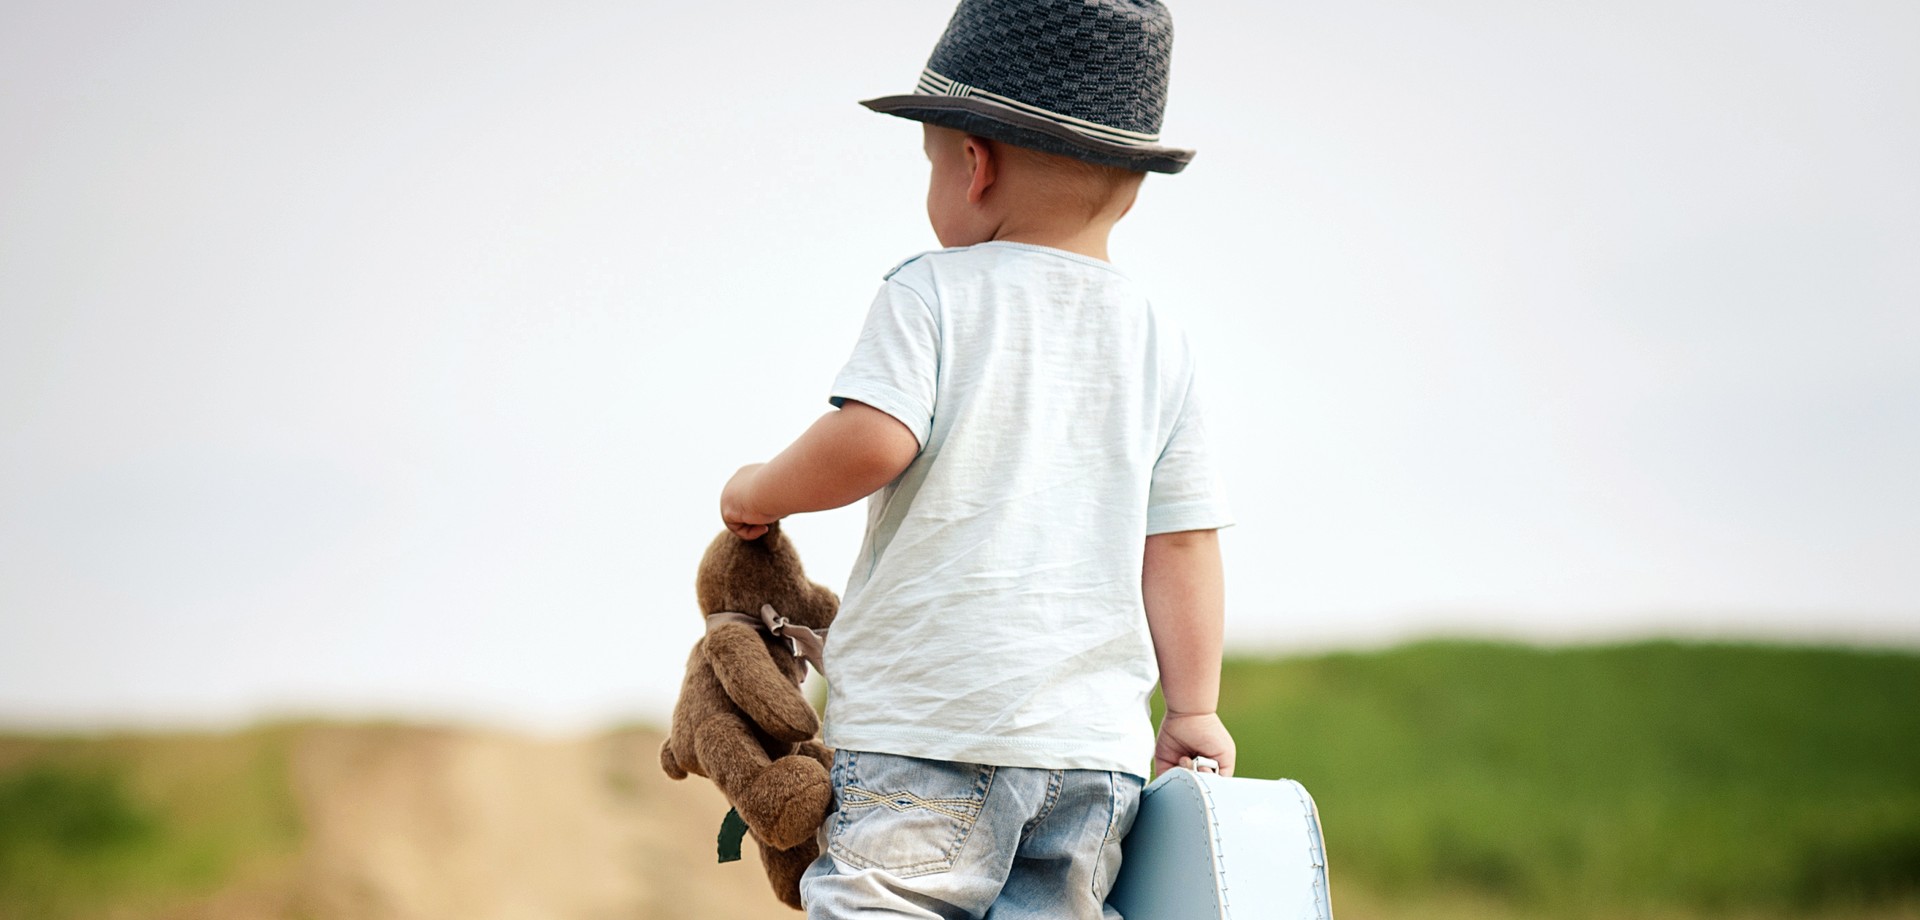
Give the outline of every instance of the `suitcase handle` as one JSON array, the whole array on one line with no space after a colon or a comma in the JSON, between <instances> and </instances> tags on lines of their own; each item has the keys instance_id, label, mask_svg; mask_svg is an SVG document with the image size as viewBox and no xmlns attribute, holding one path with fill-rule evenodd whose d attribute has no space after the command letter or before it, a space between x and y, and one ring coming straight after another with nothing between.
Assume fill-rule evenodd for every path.
<instances>
[{"instance_id":1,"label":"suitcase handle","mask_svg":"<svg viewBox=\"0 0 1920 920\"><path fill-rule=\"evenodd\" d=\"M1218 774L1220 769L1217 761L1203 756L1196 756L1191 759L1191 768L1194 772Z\"/></svg>"}]
</instances>

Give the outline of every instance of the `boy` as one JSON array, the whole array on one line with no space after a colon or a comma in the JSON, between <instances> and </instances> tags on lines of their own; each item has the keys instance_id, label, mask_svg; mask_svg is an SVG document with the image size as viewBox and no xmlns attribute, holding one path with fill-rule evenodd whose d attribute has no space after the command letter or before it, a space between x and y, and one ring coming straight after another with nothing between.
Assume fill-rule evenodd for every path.
<instances>
[{"instance_id":1,"label":"boy","mask_svg":"<svg viewBox=\"0 0 1920 920\"><path fill-rule=\"evenodd\" d=\"M1100 918L1118 916L1105 906L1150 760L1159 772L1209 756L1231 773L1234 744L1216 714L1224 594L1215 530L1230 523L1211 470L1185 339L1161 322L1131 282L1106 262L1109 231L1131 206L1145 171L1179 172L1192 153L1156 145L1172 35L1158 0L962 0L914 94L866 101L867 107L919 121L931 169L926 211L944 250L915 257L890 272L830 398L835 408L771 462L743 467L722 490L722 519L745 540L788 514L839 507L872 494L866 538L827 647L830 694L825 723L837 803L801 889L810 917ZM1169 711L1155 739L1147 714L1156 663Z\"/></svg>"}]
</instances>

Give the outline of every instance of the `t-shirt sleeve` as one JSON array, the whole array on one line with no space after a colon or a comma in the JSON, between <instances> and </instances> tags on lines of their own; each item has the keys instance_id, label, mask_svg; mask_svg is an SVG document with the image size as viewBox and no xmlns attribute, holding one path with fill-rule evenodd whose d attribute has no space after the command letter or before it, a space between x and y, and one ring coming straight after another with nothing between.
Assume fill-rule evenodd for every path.
<instances>
[{"instance_id":1,"label":"t-shirt sleeve","mask_svg":"<svg viewBox=\"0 0 1920 920\"><path fill-rule=\"evenodd\" d=\"M870 405L901 421L912 432L923 449L931 433L938 365L938 328L928 304L906 284L889 279L876 296L849 361L834 380L829 401L837 408L849 399Z\"/></svg>"},{"instance_id":2,"label":"t-shirt sleeve","mask_svg":"<svg viewBox=\"0 0 1920 920\"><path fill-rule=\"evenodd\" d=\"M1208 443L1204 413L1198 390L1190 378L1187 390L1176 415L1168 442L1153 468L1149 495L1146 534L1223 528L1233 523Z\"/></svg>"}]
</instances>

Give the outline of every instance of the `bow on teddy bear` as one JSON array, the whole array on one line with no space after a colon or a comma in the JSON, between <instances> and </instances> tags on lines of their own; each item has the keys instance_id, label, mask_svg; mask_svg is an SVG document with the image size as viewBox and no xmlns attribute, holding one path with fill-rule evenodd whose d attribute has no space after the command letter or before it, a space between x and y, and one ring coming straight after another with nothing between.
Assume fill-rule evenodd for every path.
<instances>
[{"instance_id":1,"label":"bow on teddy bear","mask_svg":"<svg viewBox=\"0 0 1920 920\"><path fill-rule=\"evenodd\" d=\"M837 612L838 598L831 590L807 580L795 550L776 524L757 540L745 541L726 531L717 536L702 557L696 583L699 606L708 617L707 633L694 646L661 755L662 768L675 780L691 774L708 776L726 797L757 842L770 883L782 902L799 909L798 879L818 854L815 833L832 809L831 752L815 738L819 719L799 688L807 666L789 643L796 639L817 657L818 645L807 640L825 632ZM759 618L742 614L746 611L762 612Z\"/></svg>"}]
</instances>

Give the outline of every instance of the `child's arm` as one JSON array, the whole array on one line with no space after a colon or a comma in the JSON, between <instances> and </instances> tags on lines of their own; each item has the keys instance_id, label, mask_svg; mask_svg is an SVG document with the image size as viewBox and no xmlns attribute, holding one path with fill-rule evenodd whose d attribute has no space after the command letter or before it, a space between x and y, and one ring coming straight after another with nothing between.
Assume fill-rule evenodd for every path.
<instances>
[{"instance_id":1,"label":"child's arm","mask_svg":"<svg viewBox=\"0 0 1920 920\"><path fill-rule=\"evenodd\" d=\"M768 525L791 514L838 508L868 496L900 475L921 450L913 432L893 416L860 402L847 400L837 410L827 413L770 463L743 466L726 485L721 496L721 513L727 527L743 539L756 539L765 533Z\"/></svg>"},{"instance_id":2,"label":"child's arm","mask_svg":"<svg viewBox=\"0 0 1920 920\"><path fill-rule=\"evenodd\" d=\"M1146 539L1142 584L1146 613L1160 672L1162 690L1167 708L1156 744L1154 769L1157 774L1178 766L1190 766L1193 756L1206 756L1218 762L1222 775L1232 775L1236 745L1216 713L1219 692L1224 612L1224 584L1217 530L1197 530L1150 535Z\"/></svg>"}]
</instances>

